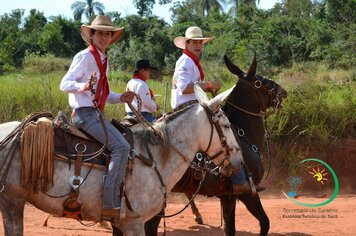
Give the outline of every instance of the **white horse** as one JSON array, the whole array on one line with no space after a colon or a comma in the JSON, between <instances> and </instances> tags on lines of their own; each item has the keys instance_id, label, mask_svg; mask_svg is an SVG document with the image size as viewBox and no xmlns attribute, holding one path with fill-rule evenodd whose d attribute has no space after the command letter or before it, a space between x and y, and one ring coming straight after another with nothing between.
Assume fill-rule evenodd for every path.
<instances>
[{"instance_id":1,"label":"white horse","mask_svg":"<svg viewBox=\"0 0 356 236\"><path fill-rule=\"evenodd\" d=\"M127 198L133 211L127 211L126 217L111 223L126 235L131 236L137 236L144 235L144 222L151 218L160 212L165 203L166 194L170 192L173 187L186 171L196 152L206 149L209 156L216 156L213 163L220 165L228 159L236 172L240 168L242 161L240 149L230 128L230 122L219 108L220 103L231 91L226 91L209 101L205 94L199 87L195 86L199 103L162 119L153 125L154 129L162 135L160 139L153 130L141 128L133 130L134 138L134 150L147 156L148 148L152 154L154 163L162 178L162 184L155 170L135 158L132 173L127 175L125 189ZM20 145L12 145L16 140L14 139L0 147L0 185L0 209L2 213L5 236L14 236L23 235L23 220L24 208L26 201L32 204L37 208L54 216L63 216L63 203L67 197L55 198L50 196L60 196L70 191L69 179L73 174L74 164L69 168L68 163L55 159L54 166L53 186L45 193L41 192L35 193L28 191L21 186L21 167L22 161ZM84 221L100 221L102 209L103 177L106 172L101 168L93 168L80 189L78 200L81 204L81 214ZM21 122L11 122L0 125L0 140L4 140L7 135L18 126ZM86 176L90 168L84 165L82 169L82 175Z\"/></svg>"}]
</instances>

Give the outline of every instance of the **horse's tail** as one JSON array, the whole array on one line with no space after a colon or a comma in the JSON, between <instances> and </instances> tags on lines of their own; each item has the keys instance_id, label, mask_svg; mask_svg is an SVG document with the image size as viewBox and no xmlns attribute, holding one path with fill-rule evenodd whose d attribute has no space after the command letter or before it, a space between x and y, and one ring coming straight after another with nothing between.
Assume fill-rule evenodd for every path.
<instances>
[{"instance_id":1,"label":"horse's tail","mask_svg":"<svg viewBox=\"0 0 356 236\"><path fill-rule=\"evenodd\" d=\"M52 123L49 119L42 117L35 122L33 121L29 123L24 129L22 135L22 172L21 185L26 189L35 193L39 190L45 192L49 190L49 186L53 186L53 177L54 169L53 162L54 144L53 137L54 133Z\"/></svg>"}]
</instances>

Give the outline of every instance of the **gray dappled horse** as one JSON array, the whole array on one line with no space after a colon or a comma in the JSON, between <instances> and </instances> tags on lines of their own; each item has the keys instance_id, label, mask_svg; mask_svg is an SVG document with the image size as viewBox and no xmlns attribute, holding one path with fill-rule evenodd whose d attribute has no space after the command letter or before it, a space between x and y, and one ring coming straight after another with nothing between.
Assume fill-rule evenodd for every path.
<instances>
[{"instance_id":1,"label":"gray dappled horse","mask_svg":"<svg viewBox=\"0 0 356 236\"><path fill-rule=\"evenodd\" d=\"M139 128L133 129L134 143L134 151L147 157L149 148L152 155L154 166L160 174L161 179L155 170L138 159L134 159L132 171L126 178L125 191L131 210L127 211L126 218L111 222L114 229L120 229L125 235L134 236L144 235L144 222L156 215L164 207L166 194L170 192L175 184L185 172L197 151L208 149L208 154L212 155L220 153L214 162L219 165L226 160L226 155L229 156L228 160L236 172L241 167L242 159L241 151L234 137L229 121L219 107L227 93L209 101L203 91L197 86L196 92L200 99L200 103L191 106L186 109L161 119L153 125L154 129ZM63 205L66 197L56 198L52 196L60 196L71 192L69 180L73 174L74 165L70 165L66 162L54 158L53 164L53 185L45 192L40 191L34 192L29 191L22 186L21 181L22 174L21 167L23 163L19 134L23 131L18 128L21 122L11 122L0 125L0 208L3 218L4 231L6 236L18 236L23 235L24 207L27 201L40 210L56 216L62 216L64 210ZM83 220L97 222L101 220L102 204L103 178L106 172L104 167L91 169L83 164L81 172L86 177L80 189L78 200L81 204L81 215Z\"/></svg>"},{"instance_id":2,"label":"gray dappled horse","mask_svg":"<svg viewBox=\"0 0 356 236\"><path fill-rule=\"evenodd\" d=\"M233 90L222 108L232 124L235 136L239 143L242 149L245 164L256 185L262 180L264 173L264 169L262 159L263 146L266 134L263 117L268 108L281 109L283 100L287 97L287 92L277 83L256 74L256 68L257 64L255 56L247 74L246 74L225 56L225 63L230 72L238 76L238 80ZM251 214L257 218L260 224L260 235L267 235L269 230L269 220L264 210L258 195L254 196L247 194L237 196L232 194L230 179L221 180L219 176L206 172L205 178L198 193L207 196L218 196L221 202L224 224L224 233L228 236L234 236L236 232L235 225L235 216L236 200L238 199L244 203ZM192 199L193 195L199 187L199 181L191 181L195 169L189 168L183 177L173 188L171 192L180 192L185 193L188 199ZM146 235L156 236L160 217L155 217L145 224ZM202 217L193 201L191 201L191 207L198 223L203 224ZM189 188L183 185L194 182L194 189L190 184ZM216 190L223 188L220 192ZM221 182L226 183L222 186Z\"/></svg>"}]
</instances>

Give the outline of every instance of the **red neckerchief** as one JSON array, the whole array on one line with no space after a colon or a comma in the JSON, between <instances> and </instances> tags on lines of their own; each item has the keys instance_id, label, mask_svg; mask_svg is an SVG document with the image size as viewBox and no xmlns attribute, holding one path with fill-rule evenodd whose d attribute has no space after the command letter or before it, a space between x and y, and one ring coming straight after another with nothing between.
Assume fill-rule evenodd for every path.
<instances>
[{"instance_id":1,"label":"red neckerchief","mask_svg":"<svg viewBox=\"0 0 356 236\"><path fill-rule=\"evenodd\" d=\"M132 77L132 79L139 79L145 82L146 83L147 83L145 78L141 75L139 74L134 74ZM149 90L151 98L155 97L154 96L154 94L151 88L149 88Z\"/></svg>"},{"instance_id":2,"label":"red neckerchief","mask_svg":"<svg viewBox=\"0 0 356 236\"><path fill-rule=\"evenodd\" d=\"M204 73L200 63L197 57L187 49L184 49L183 54L185 54L192 59L197 67L198 67L200 74L201 81L205 80L204 79Z\"/></svg>"},{"instance_id":3,"label":"red neckerchief","mask_svg":"<svg viewBox=\"0 0 356 236\"><path fill-rule=\"evenodd\" d=\"M107 69L107 58L105 59L104 64L102 63L100 55L96 47L91 44L89 47L90 52L92 53L94 57L100 72L100 78L98 83L96 92L95 97L93 101L95 106L97 107L102 111L104 110L105 104L110 91L107 77L106 73Z\"/></svg>"}]
</instances>

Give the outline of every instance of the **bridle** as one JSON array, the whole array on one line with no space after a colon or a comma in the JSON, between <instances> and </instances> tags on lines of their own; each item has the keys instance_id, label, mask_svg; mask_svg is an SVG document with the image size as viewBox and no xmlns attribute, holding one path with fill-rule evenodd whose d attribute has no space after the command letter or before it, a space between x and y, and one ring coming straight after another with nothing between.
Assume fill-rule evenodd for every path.
<instances>
[{"instance_id":1,"label":"bridle","mask_svg":"<svg viewBox=\"0 0 356 236\"><path fill-rule=\"evenodd\" d=\"M213 112L205 105L200 104L205 110L207 114L209 121L211 125L211 129L209 143L206 149L203 153L207 153L210 148L212 140L214 129L213 125L214 126L218 133L220 142L221 142L222 146L225 150L225 154L224 158L218 165L223 167L221 168L227 168L228 166L231 170L231 164L230 160L231 152L234 149L227 144L227 139L222 130L222 126L219 122L219 118L223 115L225 114L223 112L220 108L217 112ZM223 153L223 150L221 150L211 156L208 156L210 160L214 160L215 159ZM231 124L227 124L223 126L226 128L231 128Z\"/></svg>"},{"instance_id":2,"label":"bridle","mask_svg":"<svg viewBox=\"0 0 356 236\"><path fill-rule=\"evenodd\" d=\"M273 107L276 112L281 105L282 99L279 95L277 89L276 90L277 85L274 81L268 80L273 83L273 87L269 89L263 84L266 84L266 78L257 75L255 81L253 82L243 78L240 78L238 82L247 86L255 90L257 94L259 99L259 103L260 111L259 113L253 112L246 110L235 104L234 104L227 99L226 103L235 108L249 115L257 117L265 117L268 108ZM243 140L251 147L252 151L258 155L262 161L262 156L258 147L249 140L246 136L244 130L239 127L235 124L232 124L236 130L239 137ZM267 143L267 153L269 158L268 171L263 180L262 181L266 180L270 171L271 165L271 159L269 147L269 137L266 126L266 119L264 123L265 140ZM262 93L267 91L269 95L269 99L267 103L264 103L263 100Z\"/></svg>"},{"instance_id":3,"label":"bridle","mask_svg":"<svg viewBox=\"0 0 356 236\"><path fill-rule=\"evenodd\" d=\"M229 170L229 173L231 173L232 167L230 160L231 152L235 149L227 144L227 139L223 132L222 127L223 126L226 128L230 128L232 124L229 124L223 125L219 123L219 118L224 115L223 111L220 109L215 112L214 112L207 106L202 104L198 104L203 107L207 115L209 122L211 126L211 129L209 141L207 148L201 153L204 153L211 161L215 159L221 155L225 152L225 154L223 160L218 163L217 166L221 166L221 168L225 169L225 168ZM222 145L222 149L212 155L208 155L206 154L209 150L211 146L213 137L213 135L215 128L216 129L219 136L219 139ZM174 150L183 158L186 163L191 158L189 158L185 155L179 150L175 147L173 146ZM191 108L197 104L193 104L193 105L188 106L181 110L173 114L173 115L178 113L183 112Z\"/></svg>"},{"instance_id":4,"label":"bridle","mask_svg":"<svg viewBox=\"0 0 356 236\"><path fill-rule=\"evenodd\" d=\"M259 99L259 105L260 109L259 113L249 111L237 105L232 103L231 103L228 98L226 102L227 103L233 107L247 114L254 116L261 117L265 115L266 115L268 107L273 107L276 111L282 102L282 101L278 93L276 88L277 86L275 82L273 81L269 81L273 83L273 87L269 89L264 85L264 81L268 80L261 76L256 76L256 80L253 82L246 80L248 79L240 78L238 82L239 83L243 84L251 88L256 91L257 94ZM264 102L263 96L262 93L266 91L269 95L269 99L267 103Z\"/></svg>"}]
</instances>

